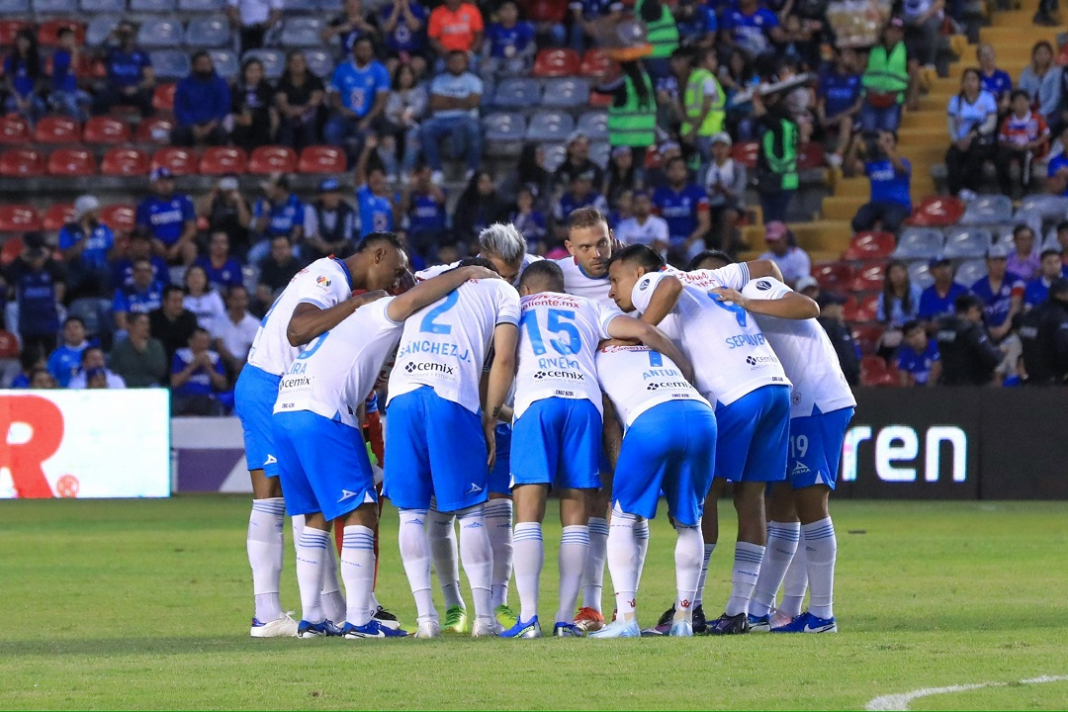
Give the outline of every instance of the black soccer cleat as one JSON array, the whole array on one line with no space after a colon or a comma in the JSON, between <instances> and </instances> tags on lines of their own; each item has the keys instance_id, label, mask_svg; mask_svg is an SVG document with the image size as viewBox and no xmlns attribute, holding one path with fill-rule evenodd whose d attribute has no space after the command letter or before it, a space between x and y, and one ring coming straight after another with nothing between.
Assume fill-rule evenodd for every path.
<instances>
[{"instance_id":1,"label":"black soccer cleat","mask_svg":"<svg viewBox=\"0 0 1068 712\"><path fill-rule=\"evenodd\" d=\"M733 616L728 616L724 614L719 618L707 626L706 634L710 635L730 635L745 634L749 632L748 616L744 612Z\"/></svg>"},{"instance_id":2,"label":"black soccer cleat","mask_svg":"<svg viewBox=\"0 0 1068 712\"><path fill-rule=\"evenodd\" d=\"M693 630L696 635L706 634L707 630L707 623L702 604L694 607L692 619Z\"/></svg>"}]
</instances>

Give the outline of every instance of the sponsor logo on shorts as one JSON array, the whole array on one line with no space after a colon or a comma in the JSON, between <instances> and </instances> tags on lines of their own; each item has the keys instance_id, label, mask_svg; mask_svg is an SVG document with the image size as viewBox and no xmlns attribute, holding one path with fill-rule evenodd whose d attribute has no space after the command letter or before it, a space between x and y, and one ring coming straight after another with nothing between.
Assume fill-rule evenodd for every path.
<instances>
[{"instance_id":1,"label":"sponsor logo on shorts","mask_svg":"<svg viewBox=\"0 0 1068 712\"><path fill-rule=\"evenodd\" d=\"M791 472L791 476L797 476L811 473L811 469L799 460L795 462L795 465Z\"/></svg>"},{"instance_id":2,"label":"sponsor logo on shorts","mask_svg":"<svg viewBox=\"0 0 1068 712\"><path fill-rule=\"evenodd\" d=\"M557 379L577 381L585 381L585 375L581 373L559 370L538 370L533 375L534 380L553 379Z\"/></svg>"},{"instance_id":3,"label":"sponsor logo on shorts","mask_svg":"<svg viewBox=\"0 0 1068 712\"><path fill-rule=\"evenodd\" d=\"M357 496L358 493L344 489L342 489L342 496L336 502L341 503L350 498Z\"/></svg>"},{"instance_id":4,"label":"sponsor logo on shorts","mask_svg":"<svg viewBox=\"0 0 1068 712\"><path fill-rule=\"evenodd\" d=\"M268 454L264 464L277 464L277 459L272 454Z\"/></svg>"}]
</instances>

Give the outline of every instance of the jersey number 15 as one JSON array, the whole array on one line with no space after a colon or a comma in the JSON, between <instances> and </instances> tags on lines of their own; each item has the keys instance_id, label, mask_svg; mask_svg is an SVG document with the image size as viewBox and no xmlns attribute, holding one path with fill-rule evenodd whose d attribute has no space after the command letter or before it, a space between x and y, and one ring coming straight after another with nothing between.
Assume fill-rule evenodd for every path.
<instances>
[{"instance_id":1,"label":"jersey number 15","mask_svg":"<svg viewBox=\"0 0 1068 712\"><path fill-rule=\"evenodd\" d=\"M549 309L547 313L547 328L550 333L558 335L550 340L550 344L559 355L572 355L578 353L581 347L581 339L578 329L574 324L575 312L571 310ZM535 355L543 355L547 352L537 318L537 312L529 311L521 317L521 327L526 329L533 351Z\"/></svg>"}]
</instances>

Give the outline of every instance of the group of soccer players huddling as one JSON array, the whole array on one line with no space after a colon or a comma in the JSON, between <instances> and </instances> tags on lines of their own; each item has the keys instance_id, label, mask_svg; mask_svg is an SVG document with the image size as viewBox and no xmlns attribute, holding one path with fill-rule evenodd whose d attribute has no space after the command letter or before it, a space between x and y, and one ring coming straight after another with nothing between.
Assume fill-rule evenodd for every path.
<instances>
[{"instance_id":1,"label":"group of soccer players huddling","mask_svg":"<svg viewBox=\"0 0 1068 712\"><path fill-rule=\"evenodd\" d=\"M615 245L603 214L586 207L569 216L568 259L550 262L527 254L525 241L511 225L492 225L480 235L480 256L411 276L402 244L390 233L372 233L347 259L321 258L296 276L264 317L235 390L254 495L247 540L255 597L252 637L397 637L410 635L374 597L381 495L399 509L399 549L418 611L414 638L434 638L445 632L517 638L542 637L538 588L544 562L543 521L550 490L558 497L562 530L559 552L559 598L552 635L608 638L650 635L738 634L753 631L816 633L837 631L832 605L837 542L828 510L843 440L856 404L812 301L786 287L774 262L733 263L725 253L703 252L682 272L644 245ZM676 600L652 628L640 629L635 605L653 519L662 496L675 531ZM709 560L718 540L717 502L730 482L738 520L731 595L720 618L706 621L702 601ZM299 623L283 611L279 598L285 512L292 515L302 613ZM383 471L375 467L361 428L377 385L387 384ZM606 622L600 603L606 561L615 593L614 615ZM431 566L436 570L447 610L442 621L432 597ZM472 614L460 593L460 563L471 587ZM513 573L520 604L516 615L506 600ZM339 557L329 531L340 528Z\"/></svg>"}]
</instances>

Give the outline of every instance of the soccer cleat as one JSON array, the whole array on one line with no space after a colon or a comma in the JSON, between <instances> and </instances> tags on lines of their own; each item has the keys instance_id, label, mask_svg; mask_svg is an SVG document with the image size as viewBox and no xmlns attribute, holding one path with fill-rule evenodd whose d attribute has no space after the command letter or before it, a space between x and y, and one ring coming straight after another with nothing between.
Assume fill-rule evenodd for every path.
<instances>
[{"instance_id":1,"label":"soccer cleat","mask_svg":"<svg viewBox=\"0 0 1068 712\"><path fill-rule=\"evenodd\" d=\"M382 606L378 606L376 610L372 615L373 619L377 620L382 626L395 630L399 629L401 626L396 616Z\"/></svg>"},{"instance_id":2,"label":"soccer cleat","mask_svg":"<svg viewBox=\"0 0 1068 712\"><path fill-rule=\"evenodd\" d=\"M298 632L298 623L287 613L282 613L278 618L266 622L262 622L255 618L252 619L250 633L251 637L258 638L296 637Z\"/></svg>"},{"instance_id":3,"label":"soccer cleat","mask_svg":"<svg viewBox=\"0 0 1068 712\"><path fill-rule=\"evenodd\" d=\"M699 604L694 608L692 617L693 623L693 629L695 634L703 634L707 633L707 623L704 611L703 610L703 606Z\"/></svg>"},{"instance_id":4,"label":"soccer cleat","mask_svg":"<svg viewBox=\"0 0 1068 712\"><path fill-rule=\"evenodd\" d=\"M790 623L771 629L771 632L780 633L838 633L835 617L827 619L820 618L806 611L793 619Z\"/></svg>"},{"instance_id":5,"label":"soccer cleat","mask_svg":"<svg viewBox=\"0 0 1068 712\"><path fill-rule=\"evenodd\" d=\"M675 613L674 605L664 612L659 619L656 625L642 630L642 636L651 637L666 635L670 632Z\"/></svg>"},{"instance_id":6,"label":"soccer cleat","mask_svg":"<svg viewBox=\"0 0 1068 712\"><path fill-rule=\"evenodd\" d=\"M642 633L638 626L637 620L633 619L627 623L622 620L616 620L597 631L589 633L588 637L601 639L618 638L636 638L641 637Z\"/></svg>"},{"instance_id":7,"label":"soccer cleat","mask_svg":"<svg viewBox=\"0 0 1068 712\"><path fill-rule=\"evenodd\" d=\"M428 639L441 637L441 628L438 620L429 620L427 621L419 622L417 629L413 636L418 639Z\"/></svg>"},{"instance_id":8,"label":"soccer cleat","mask_svg":"<svg viewBox=\"0 0 1068 712\"><path fill-rule=\"evenodd\" d=\"M372 618L367 624L359 626L346 622L341 632L341 637L348 639L387 638L407 637L408 632L398 629L393 629L385 627L376 620Z\"/></svg>"},{"instance_id":9,"label":"soccer cleat","mask_svg":"<svg viewBox=\"0 0 1068 712\"><path fill-rule=\"evenodd\" d=\"M499 632L498 628L500 627L496 620L487 618L488 619L476 619L472 627L471 637L475 638L480 637L493 637L497 636Z\"/></svg>"},{"instance_id":10,"label":"soccer cleat","mask_svg":"<svg viewBox=\"0 0 1068 712\"><path fill-rule=\"evenodd\" d=\"M599 630L606 626L604 617L601 613L590 607L581 607L573 620L573 624L579 628L582 632L591 632Z\"/></svg>"},{"instance_id":11,"label":"soccer cleat","mask_svg":"<svg viewBox=\"0 0 1068 712\"><path fill-rule=\"evenodd\" d=\"M467 634L470 630L466 613L466 609L460 606L452 606L447 609L444 623L441 630L445 633L460 634Z\"/></svg>"},{"instance_id":12,"label":"soccer cleat","mask_svg":"<svg viewBox=\"0 0 1068 712\"><path fill-rule=\"evenodd\" d=\"M518 621L518 616L506 605L501 604L494 611L495 617L500 626L506 630L515 625Z\"/></svg>"},{"instance_id":13,"label":"soccer cleat","mask_svg":"<svg viewBox=\"0 0 1068 712\"><path fill-rule=\"evenodd\" d=\"M573 623L569 622L556 622L554 626L553 635L555 637L567 638L568 637L583 637L583 630Z\"/></svg>"},{"instance_id":14,"label":"soccer cleat","mask_svg":"<svg viewBox=\"0 0 1068 712\"><path fill-rule=\"evenodd\" d=\"M760 633L770 632L770 614L766 614L762 616L758 616L750 614L747 617L749 632Z\"/></svg>"},{"instance_id":15,"label":"soccer cleat","mask_svg":"<svg viewBox=\"0 0 1068 712\"><path fill-rule=\"evenodd\" d=\"M706 633L710 635L729 635L744 634L749 632L748 616L744 612L730 617L724 613L721 617L707 626Z\"/></svg>"},{"instance_id":16,"label":"soccer cleat","mask_svg":"<svg viewBox=\"0 0 1068 712\"><path fill-rule=\"evenodd\" d=\"M776 609L771 612L769 623L770 629L772 629L783 626L791 622L795 616L791 616Z\"/></svg>"},{"instance_id":17,"label":"soccer cleat","mask_svg":"<svg viewBox=\"0 0 1068 712\"><path fill-rule=\"evenodd\" d=\"M678 621L673 621L668 635L672 637L694 637L693 623L682 620Z\"/></svg>"},{"instance_id":18,"label":"soccer cleat","mask_svg":"<svg viewBox=\"0 0 1068 712\"><path fill-rule=\"evenodd\" d=\"M519 620L510 628L499 634L499 637L506 638L542 638L542 630L537 616L536 615L526 622Z\"/></svg>"},{"instance_id":19,"label":"soccer cleat","mask_svg":"<svg viewBox=\"0 0 1068 712\"><path fill-rule=\"evenodd\" d=\"M328 620L318 623L311 623L302 619L298 625L297 638L308 639L316 637L333 637L340 636L341 631L335 624Z\"/></svg>"}]
</instances>

